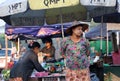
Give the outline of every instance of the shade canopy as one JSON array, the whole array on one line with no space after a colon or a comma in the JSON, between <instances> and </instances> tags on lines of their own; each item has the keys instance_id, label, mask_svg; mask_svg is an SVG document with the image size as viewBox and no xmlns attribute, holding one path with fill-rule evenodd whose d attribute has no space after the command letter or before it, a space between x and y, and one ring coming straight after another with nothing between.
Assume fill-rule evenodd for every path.
<instances>
[{"instance_id":1,"label":"shade canopy","mask_svg":"<svg viewBox=\"0 0 120 81\"><path fill-rule=\"evenodd\" d=\"M93 19L95 22L99 23L103 22L104 23L120 23L120 12L119 14L120 10L120 0L118 0L116 6L114 7L102 7L93 9L90 13L90 15Z\"/></svg>"},{"instance_id":2,"label":"shade canopy","mask_svg":"<svg viewBox=\"0 0 120 81\"><path fill-rule=\"evenodd\" d=\"M54 24L61 23L71 22L75 20L85 21L86 20L90 21L90 19L87 19L87 10L84 6L80 5L76 5L78 6L74 6L63 8L58 8L43 10L32 10L28 9L26 12L12 15L11 16L7 16L2 18L7 24L14 26L37 26L35 25L39 26L43 26L46 23L50 25L50 24Z\"/></svg>"},{"instance_id":3,"label":"shade canopy","mask_svg":"<svg viewBox=\"0 0 120 81\"><path fill-rule=\"evenodd\" d=\"M117 13L107 14L106 14L102 16L95 17L93 18L94 22L99 23L101 22L106 23L120 23L120 13L116 12Z\"/></svg>"},{"instance_id":4,"label":"shade canopy","mask_svg":"<svg viewBox=\"0 0 120 81\"><path fill-rule=\"evenodd\" d=\"M32 10L37 10L46 9L57 8L64 7L73 6L79 4L80 4L79 0L28 0L30 7Z\"/></svg>"},{"instance_id":5,"label":"shade canopy","mask_svg":"<svg viewBox=\"0 0 120 81\"><path fill-rule=\"evenodd\" d=\"M11 37L8 39L14 39L18 37L20 37L22 39L28 39L32 38L30 39L39 38L43 38L48 36L55 37L62 37L61 30L61 24L55 24L53 25L39 26L14 26L6 25L5 33L9 36L7 37ZM68 28L70 27L71 23L64 23L63 26L64 31ZM67 35L66 33L65 35Z\"/></svg>"},{"instance_id":6,"label":"shade canopy","mask_svg":"<svg viewBox=\"0 0 120 81\"><path fill-rule=\"evenodd\" d=\"M42 26L47 23L48 25L53 24L60 23L71 22L75 20L84 21L90 21L92 17L93 18L107 14L115 13L116 11L116 9L115 4L118 3L118 4L120 3L115 1L117 0L115 0L111 3L109 2L113 0L106 1L108 0L89 0L90 1L89 4L87 2L89 1L87 0L73 0L75 1L69 0L33 0L28 0L29 2L29 7L26 12L16 14L16 13L12 15L0 17L2 19L8 24L14 26L35 26L37 25ZM88 4L87 6L83 6L82 2ZM48 8L43 8L43 6L40 6L41 4L45 6ZM99 4L103 3L102 7L97 5L101 5ZM60 4L64 4L64 6L56 6L58 5L62 5ZM25 1L23 0L15 0L18 1ZM46 5L50 4L48 5L50 6L46 6ZM32 8L34 10L31 10ZM92 1L92 6L91 4ZM65 5L68 4L70 5ZM40 7L35 7L38 6ZM29 9L30 7L31 9ZM95 2L96 1L98 2Z\"/></svg>"}]
</instances>

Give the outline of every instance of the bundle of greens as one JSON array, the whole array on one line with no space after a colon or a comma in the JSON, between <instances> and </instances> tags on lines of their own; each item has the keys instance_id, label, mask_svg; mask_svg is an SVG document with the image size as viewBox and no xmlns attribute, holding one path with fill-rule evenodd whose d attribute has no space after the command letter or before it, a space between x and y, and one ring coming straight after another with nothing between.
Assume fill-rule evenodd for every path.
<instances>
[{"instance_id":1,"label":"bundle of greens","mask_svg":"<svg viewBox=\"0 0 120 81\"><path fill-rule=\"evenodd\" d=\"M2 74L5 81L9 80L10 73L10 69L3 69L1 73Z\"/></svg>"}]
</instances>

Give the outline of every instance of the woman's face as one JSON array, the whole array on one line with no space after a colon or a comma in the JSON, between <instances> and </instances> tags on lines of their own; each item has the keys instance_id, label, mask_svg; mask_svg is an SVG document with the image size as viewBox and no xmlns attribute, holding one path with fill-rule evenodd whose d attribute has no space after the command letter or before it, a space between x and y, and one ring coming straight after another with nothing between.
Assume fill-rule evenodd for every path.
<instances>
[{"instance_id":1,"label":"woman's face","mask_svg":"<svg viewBox=\"0 0 120 81\"><path fill-rule=\"evenodd\" d=\"M72 31L74 35L78 36L82 36L83 32L82 27L80 26L73 28Z\"/></svg>"},{"instance_id":2,"label":"woman's face","mask_svg":"<svg viewBox=\"0 0 120 81\"><path fill-rule=\"evenodd\" d=\"M35 46L34 50L37 55L40 51L40 48L36 47Z\"/></svg>"},{"instance_id":3,"label":"woman's face","mask_svg":"<svg viewBox=\"0 0 120 81\"><path fill-rule=\"evenodd\" d=\"M50 42L46 42L45 45L47 47L51 46L51 43Z\"/></svg>"}]
</instances>

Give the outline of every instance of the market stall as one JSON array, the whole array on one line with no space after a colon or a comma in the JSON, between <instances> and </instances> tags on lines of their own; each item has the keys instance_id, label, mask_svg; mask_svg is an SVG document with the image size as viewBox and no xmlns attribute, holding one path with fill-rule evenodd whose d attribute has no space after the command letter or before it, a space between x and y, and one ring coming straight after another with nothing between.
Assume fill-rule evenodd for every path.
<instances>
[{"instance_id":1,"label":"market stall","mask_svg":"<svg viewBox=\"0 0 120 81\"><path fill-rule=\"evenodd\" d=\"M33 28L25 27L21 28L23 27L17 27L19 28L15 27L11 28L13 27L6 28L6 34L8 34L10 36L17 35L16 39L17 38L21 38L19 37L24 38L20 36L24 36L25 38L25 35L26 37L27 35L26 39L30 37L29 36L28 34L30 34L32 38L33 37L42 38L44 36L50 36L52 37L56 35L57 34L62 34L58 32L61 32L61 26L56 26L58 27L54 26L46 26L42 27L33 27ZM57 61L59 60L55 61L51 63L52 62L47 62L43 67L50 72L49 74L42 72L43 73L39 73L37 72L32 74L34 75L29 78L34 81L36 80L41 81L41 80L45 81L45 80L47 81L52 79L52 81L56 80L60 81L59 80L61 81L61 79L64 81L65 79L65 73L64 75L65 71L64 73L65 69L65 65L63 60L59 61ZM103 73L103 67L100 67L101 69L99 72ZM95 65L96 67L92 67L91 69L93 69L97 67L99 69L100 68L96 66L98 65ZM91 66L94 66L94 62L93 64L92 62ZM70 26L65 26L67 27L64 27L65 29ZM29 29L25 31L25 29L28 29L26 28L30 28ZM98 70L95 69L97 73ZM91 70L91 72L95 72L93 71ZM28 31L29 33L27 33ZM59 35L58 37L60 37ZM34 29L36 30L33 30Z\"/></svg>"},{"instance_id":2,"label":"market stall","mask_svg":"<svg viewBox=\"0 0 120 81\"><path fill-rule=\"evenodd\" d=\"M30 77L30 81L65 81L65 68L64 59L59 59L59 60L52 62L54 61L50 62L47 62L43 64L42 62L42 66L49 72L40 72L34 71Z\"/></svg>"}]
</instances>

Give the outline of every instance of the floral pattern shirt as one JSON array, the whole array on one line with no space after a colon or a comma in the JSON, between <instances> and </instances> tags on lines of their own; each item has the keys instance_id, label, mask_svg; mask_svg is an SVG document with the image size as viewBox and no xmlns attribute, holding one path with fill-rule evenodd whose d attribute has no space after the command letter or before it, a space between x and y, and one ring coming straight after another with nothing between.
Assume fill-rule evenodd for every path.
<instances>
[{"instance_id":1,"label":"floral pattern shirt","mask_svg":"<svg viewBox=\"0 0 120 81\"><path fill-rule=\"evenodd\" d=\"M75 43L69 38L71 37L69 37L65 39L64 38L61 44L61 53L59 54L67 56L66 57L66 67L73 70L76 70L88 68L90 64L90 60L89 62L87 55L87 50L88 52L90 48L89 45L88 41L84 38L81 38L81 40L79 42Z\"/></svg>"}]
</instances>

